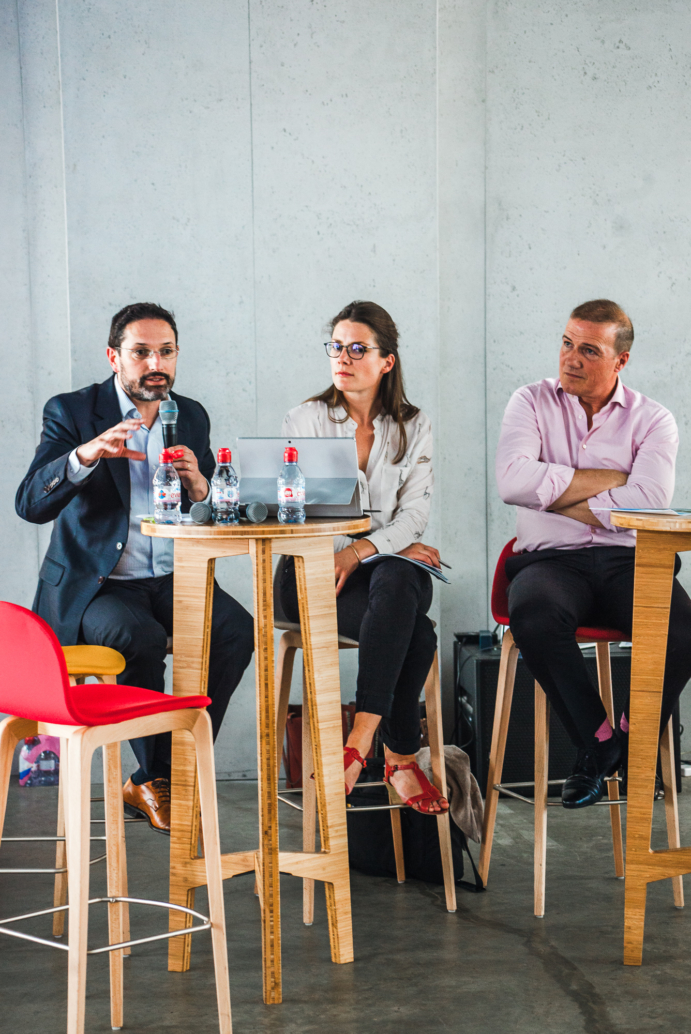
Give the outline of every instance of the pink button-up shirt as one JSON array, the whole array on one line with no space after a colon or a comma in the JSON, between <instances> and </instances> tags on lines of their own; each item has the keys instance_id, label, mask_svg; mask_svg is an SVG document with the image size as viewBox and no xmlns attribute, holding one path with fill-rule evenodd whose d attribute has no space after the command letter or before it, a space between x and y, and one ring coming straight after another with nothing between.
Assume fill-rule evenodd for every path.
<instances>
[{"instance_id":1,"label":"pink button-up shirt","mask_svg":"<svg viewBox=\"0 0 691 1034\"><path fill-rule=\"evenodd\" d=\"M611 525L607 508L668 508L673 494L678 435L675 419L664 407L625 385L619 380L612 400L594 417L590 432L587 426L587 417L577 397L566 393L557 379L551 378L517 389L505 410L496 458L496 472L499 494L505 503L517 506L517 550L528 551L550 548L571 549L608 545L635 546L635 531ZM627 485L593 496L587 504L604 527L591 526L547 510L571 483L576 469L612 468L629 473Z\"/></svg>"}]
</instances>

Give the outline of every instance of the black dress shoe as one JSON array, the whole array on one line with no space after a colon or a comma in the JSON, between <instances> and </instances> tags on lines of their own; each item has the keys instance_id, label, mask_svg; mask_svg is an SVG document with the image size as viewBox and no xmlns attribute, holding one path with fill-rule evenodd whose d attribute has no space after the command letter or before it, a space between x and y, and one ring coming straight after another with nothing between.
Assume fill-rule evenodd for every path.
<instances>
[{"instance_id":1,"label":"black dress shoe","mask_svg":"<svg viewBox=\"0 0 691 1034\"><path fill-rule=\"evenodd\" d=\"M610 739L602 742L595 739L591 745L579 750L572 775L565 781L562 791L562 803L564 808L571 809L583 808L597 803L603 798L606 788L606 778L614 774L619 767L623 747L616 731Z\"/></svg>"}]
</instances>

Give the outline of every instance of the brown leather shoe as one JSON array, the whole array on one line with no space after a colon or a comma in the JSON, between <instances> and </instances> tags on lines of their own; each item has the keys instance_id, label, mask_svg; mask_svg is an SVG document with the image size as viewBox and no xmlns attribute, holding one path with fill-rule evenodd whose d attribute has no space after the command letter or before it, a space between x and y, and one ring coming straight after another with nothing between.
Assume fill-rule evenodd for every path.
<instances>
[{"instance_id":1,"label":"brown leather shoe","mask_svg":"<svg viewBox=\"0 0 691 1034\"><path fill-rule=\"evenodd\" d=\"M153 830L170 835L170 783L168 779L158 778L140 785L133 784L130 777L123 788L123 796L126 813L133 817L141 817L146 819Z\"/></svg>"}]
</instances>

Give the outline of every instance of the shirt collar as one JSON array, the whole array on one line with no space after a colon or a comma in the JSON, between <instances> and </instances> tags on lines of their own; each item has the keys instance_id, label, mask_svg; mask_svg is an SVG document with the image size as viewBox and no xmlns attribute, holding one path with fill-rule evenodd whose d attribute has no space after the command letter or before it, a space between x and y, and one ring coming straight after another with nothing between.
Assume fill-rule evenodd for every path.
<instances>
[{"instance_id":1,"label":"shirt collar","mask_svg":"<svg viewBox=\"0 0 691 1034\"><path fill-rule=\"evenodd\" d=\"M626 398L624 386L619 376L617 379L617 385L611 398L605 408L613 403L617 403L624 408L628 408L628 404ZM580 405L578 397L567 393L558 378L556 384L556 390L557 394L562 393L574 404Z\"/></svg>"}]
</instances>

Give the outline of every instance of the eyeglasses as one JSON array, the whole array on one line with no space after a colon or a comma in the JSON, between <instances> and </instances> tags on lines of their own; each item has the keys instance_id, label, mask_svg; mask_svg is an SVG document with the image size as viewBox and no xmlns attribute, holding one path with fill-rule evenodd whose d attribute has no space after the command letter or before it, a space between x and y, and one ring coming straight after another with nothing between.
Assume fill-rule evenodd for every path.
<instances>
[{"instance_id":1,"label":"eyeglasses","mask_svg":"<svg viewBox=\"0 0 691 1034\"><path fill-rule=\"evenodd\" d=\"M122 348L120 345L117 350L129 352L136 361L141 362L148 360L153 355L158 356L163 362L172 360L179 350L178 346L174 347L165 346L158 350L144 347L131 348Z\"/></svg>"},{"instance_id":2,"label":"eyeglasses","mask_svg":"<svg viewBox=\"0 0 691 1034\"><path fill-rule=\"evenodd\" d=\"M360 343L353 343L345 346L340 343L333 341L324 343L327 355L331 358L337 358L345 351L352 360L359 360L363 358L367 351L380 351L379 347L370 346L366 346Z\"/></svg>"}]
</instances>

